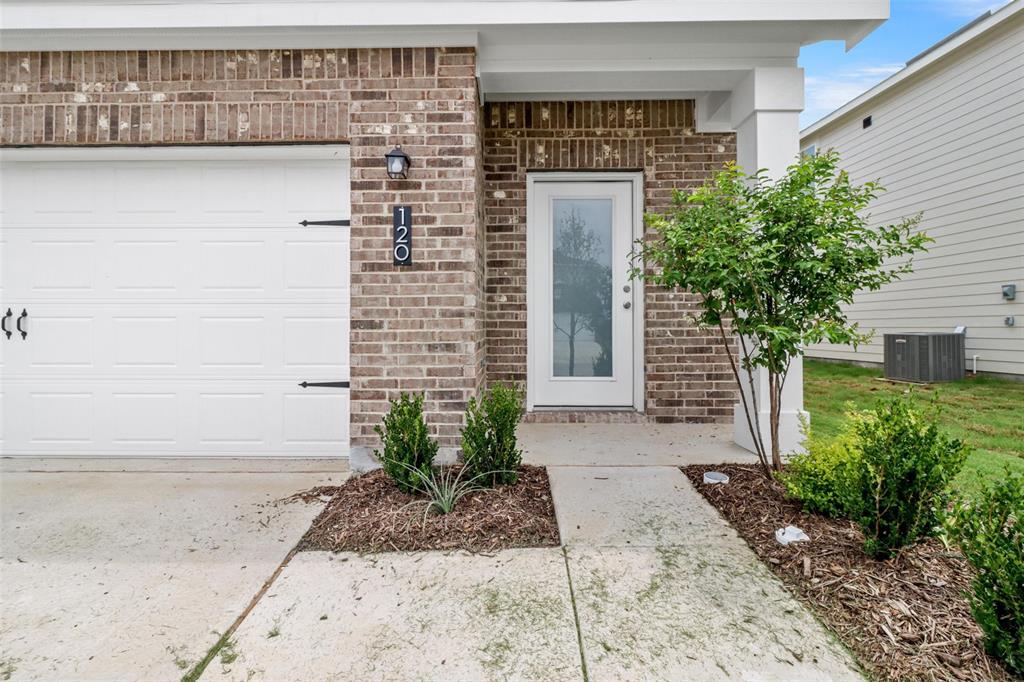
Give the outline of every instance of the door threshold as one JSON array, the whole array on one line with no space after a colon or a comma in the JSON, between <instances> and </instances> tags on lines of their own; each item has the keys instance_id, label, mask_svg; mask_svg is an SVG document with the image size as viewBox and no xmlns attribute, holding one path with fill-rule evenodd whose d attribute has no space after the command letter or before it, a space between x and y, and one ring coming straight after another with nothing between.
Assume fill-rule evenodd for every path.
<instances>
[{"instance_id":1,"label":"door threshold","mask_svg":"<svg viewBox=\"0 0 1024 682\"><path fill-rule=\"evenodd\" d=\"M632 407L596 408L575 408L539 407L527 412L523 418L523 423L547 424L588 423L596 424L603 423L649 423L646 415Z\"/></svg>"},{"instance_id":2,"label":"door threshold","mask_svg":"<svg viewBox=\"0 0 1024 682\"><path fill-rule=\"evenodd\" d=\"M636 408L631 406L599 407L588 407L568 406L536 406L528 412L629 412L640 413Z\"/></svg>"}]
</instances>

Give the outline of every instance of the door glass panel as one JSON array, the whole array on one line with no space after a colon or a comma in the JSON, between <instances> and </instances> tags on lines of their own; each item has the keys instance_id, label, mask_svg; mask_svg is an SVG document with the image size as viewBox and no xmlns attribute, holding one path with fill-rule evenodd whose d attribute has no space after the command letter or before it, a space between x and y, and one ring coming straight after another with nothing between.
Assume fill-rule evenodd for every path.
<instances>
[{"instance_id":1,"label":"door glass panel","mask_svg":"<svg viewBox=\"0 0 1024 682\"><path fill-rule=\"evenodd\" d=\"M612 377L612 225L613 205L610 199L553 199L553 342L552 346L553 374L557 377Z\"/></svg>"}]
</instances>

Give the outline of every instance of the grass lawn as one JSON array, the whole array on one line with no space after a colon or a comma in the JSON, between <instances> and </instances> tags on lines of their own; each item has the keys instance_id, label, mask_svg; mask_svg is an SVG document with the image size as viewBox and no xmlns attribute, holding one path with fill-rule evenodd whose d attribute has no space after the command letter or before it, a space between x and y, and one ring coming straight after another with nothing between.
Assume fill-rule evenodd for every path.
<instances>
[{"instance_id":1,"label":"grass lawn","mask_svg":"<svg viewBox=\"0 0 1024 682\"><path fill-rule=\"evenodd\" d=\"M980 489L981 484L1000 474L1007 465L1013 470L1024 472L1024 383L984 377L969 378L960 382L915 386L878 381L882 371L853 366L806 359L804 365L805 408L810 412L812 427L815 435L829 437L837 434L848 404L852 402L856 409L869 409L879 397L910 391L923 404L936 396L942 410L942 424L948 434L966 441L973 449L955 485L968 495Z\"/></svg>"}]
</instances>

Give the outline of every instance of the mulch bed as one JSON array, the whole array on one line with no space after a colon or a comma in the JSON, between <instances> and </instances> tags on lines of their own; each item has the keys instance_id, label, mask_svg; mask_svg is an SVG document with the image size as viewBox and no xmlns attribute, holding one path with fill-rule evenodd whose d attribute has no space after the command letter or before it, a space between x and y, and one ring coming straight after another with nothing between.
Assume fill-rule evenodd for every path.
<instances>
[{"instance_id":1,"label":"mulch bed","mask_svg":"<svg viewBox=\"0 0 1024 682\"><path fill-rule=\"evenodd\" d=\"M374 552L418 550L467 550L483 553L509 548L559 546L559 535L547 473L543 467L522 466L516 484L477 491L463 497L452 512L446 515L424 514L426 498L402 493L382 470L350 479L340 486L315 488L300 495L303 500L331 498L300 542L299 550Z\"/></svg>"},{"instance_id":2,"label":"mulch bed","mask_svg":"<svg viewBox=\"0 0 1024 682\"><path fill-rule=\"evenodd\" d=\"M983 650L980 630L972 618L965 593L969 588L973 570L962 556L930 538L883 562L868 558L862 550L863 536L853 522L804 513L798 504L785 499L781 485L765 478L758 467L733 465L683 467L684 472L704 497L725 517L773 572L840 637L875 678L887 680L1015 680ZM809 536L811 541L783 546L775 541L774 531L787 525L797 526ZM727 485L704 485L702 480L705 470L723 471L731 477Z\"/></svg>"}]
</instances>

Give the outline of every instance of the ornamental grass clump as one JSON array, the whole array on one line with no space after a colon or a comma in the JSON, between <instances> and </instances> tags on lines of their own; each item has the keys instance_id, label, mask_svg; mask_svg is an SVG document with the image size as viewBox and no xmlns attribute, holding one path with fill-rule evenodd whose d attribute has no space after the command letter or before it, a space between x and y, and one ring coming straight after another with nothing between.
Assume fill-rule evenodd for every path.
<instances>
[{"instance_id":1,"label":"ornamental grass clump","mask_svg":"<svg viewBox=\"0 0 1024 682\"><path fill-rule=\"evenodd\" d=\"M974 501L959 500L943 522L947 533L956 543L977 572L972 582L972 593L969 597L973 614L983 633L986 651L1003 662L1009 670L1024 678L1024 475L1012 473L1007 469L1004 479L991 487L986 487Z\"/></svg>"},{"instance_id":2,"label":"ornamental grass clump","mask_svg":"<svg viewBox=\"0 0 1024 682\"><path fill-rule=\"evenodd\" d=\"M403 492L411 494L417 492L422 478L430 474L433 461L438 451L438 443L430 438L423 412L423 394L411 396L403 392L398 399L390 401L390 408L380 424L373 428L382 441L382 450L374 450L374 454L388 475Z\"/></svg>"},{"instance_id":3,"label":"ornamental grass clump","mask_svg":"<svg viewBox=\"0 0 1024 682\"><path fill-rule=\"evenodd\" d=\"M410 467L402 465L417 476L413 491L428 498L425 502L424 517L430 514L443 515L451 513L462 499L469 494L484 489L481 481L487 474L481 474L465 479L466 467L457 468L453 466L436 468L430 466L425 470L415 470ZM419 504L419 502L413 502L409 505Z\"/></svg>"},{"instance_id":4,"label":"ornamental grass clump","mask_svg":"<svg viewBox=\"0 0 1024 682\"><path fill-rule=\"evenodd\" d=\"M865 536L865 551L875 559L884 559L932 531L950 483L962 468L969 450L962 441L950 438L938 429L936 411L927 416L915 410L906 396L880 401L870 415L856 424L854 431L859 452L859 471L855 482L861 508L854 516Z\"/></svg>"},{"instance_id":5,"label":"ornamental grass clump","mask_svg":"<svg viewBox=\"0 0 1024 682\"><path fill-rule=\"evenodd\" d=\"M480 477L482 482L491 486L516 483L523 453L517 445L516 429L523 412L523 402L521 392L499 383L493 386L477 401L474 397L469 400L466 415L466 425L462 430L462 450L467 469L473 477Z\"/></svg>"}]
</instances>

